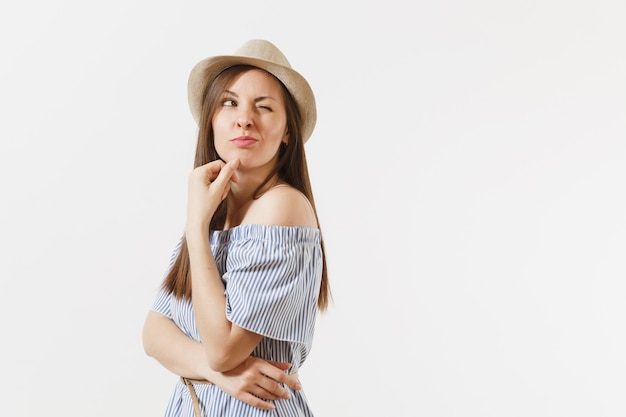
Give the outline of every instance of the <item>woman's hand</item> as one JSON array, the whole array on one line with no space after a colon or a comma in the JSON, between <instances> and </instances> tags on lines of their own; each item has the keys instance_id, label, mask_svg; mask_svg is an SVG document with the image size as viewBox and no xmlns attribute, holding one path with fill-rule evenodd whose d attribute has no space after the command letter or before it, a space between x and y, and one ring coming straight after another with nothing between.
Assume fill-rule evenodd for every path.
<instances>
[{"instance_id":1,"label":"woman's hand","mask_svg":"<svg viewBox=\"0 0 626 417\"><path fill-rule=\"evenodd\" d=\"M216 160L196 168L192 172L189 176L188 185L187 224L188 227L200 227L204 228L208 225L218 206L226 197L230 190L230 181L236 182L237 178L235 172L239 165L239 160L236 159L226 163L220 160Z\"/></svg>"},{"instance_id":2,"label":"woman's hand","mask_svg":"<svg viewBox=\"0 0 626 417\"><path fill-rule=\"evenodd\" d=\"M278 383L283 383L295 390L300 389L297 379L284 373L291 365L288 363L269 362L255 357L248 357L241 365L227 372L221 373L214 371L209 367L204 349L200 342L195 341L182 332L180 328L170 319L154 311L149 311L143 329L143 345L147 354L155 359L167 369L175 374L194 379L207 379L228 394L252 406L266 410L270 410L274 408L273 404L265 400L280 400L288 397L288 391Z\"/></svg>"},{"instance_id":3,"label":"woman's hand","mask_svg":"<svg viewBox=\"0 0 626 417\"><path fill-rule=\"evenodd\" d=\"M302 389L295 377L287 375L284 371L290 368L290 363L270 362L251 356L236 368L220 374L213 382L226 393L241 401L258 408L268 410L275 409L274 405L266 400L280 400L289 398L289 391L279 384L283 383L295 390Z\"/></svg>"}]
</instances>

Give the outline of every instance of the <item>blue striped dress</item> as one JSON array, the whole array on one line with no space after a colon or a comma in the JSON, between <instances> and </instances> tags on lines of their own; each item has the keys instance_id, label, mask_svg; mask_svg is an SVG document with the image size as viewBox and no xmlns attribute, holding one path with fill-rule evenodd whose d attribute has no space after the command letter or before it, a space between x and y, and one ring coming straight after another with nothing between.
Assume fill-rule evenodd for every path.
<instances>
[{"instance_id":1,"label":"blue striped dress","mask_svg":"<svg viewBox=\"0 0 626 417\"><path fill-rule=\"evenodd\" d=\"M225 286L226 306L226 317L234 324L264 336L251 355L269 360L292 363L289 373L296 372L305 361L311 349L316 317L322 267L321 239L319 230L314 228L247 224L223 231L213 231L209 237L212 251ZM267 411L250 406L230 396L213 384L194 384L204 417L270 417L313 416L303 391L294 391L287 387L290 392L290 399L274 401L275 410ZM178 299L162 290L156 296L152 309L172 319L186 335L196 340L200 340L193 313L191 301ZM182 382L178 380L165 413L165 417L193 417L194 413L189 390ZM181 241L176 248L170 262L170 269L180 248Z\"/></svg>"}]
</instances>

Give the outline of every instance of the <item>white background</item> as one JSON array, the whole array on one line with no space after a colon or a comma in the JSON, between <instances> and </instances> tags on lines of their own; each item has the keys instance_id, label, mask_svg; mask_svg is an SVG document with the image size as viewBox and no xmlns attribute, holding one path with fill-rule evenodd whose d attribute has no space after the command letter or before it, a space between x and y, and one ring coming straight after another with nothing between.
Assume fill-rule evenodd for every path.
<instances>
[{"instance_id":1,"label":"white background","mask_svg":"<svg viewBox=\"0 0 626 417\"><path fill-rule=\"evenodd\" d=\"M249 38L271 39L311 83L318 98L319 123L307 147L313 185L326 241L334 304L319 320L312 353L300 374L316 417L442 416L626 416L626 216L626 3L620 0L467 1L178 1L116 0L105 2L34 0L0 5L0 242L1 416L161 416L177 379L142 351L142 323L184 224L186 175L192 166L196 129L186 102L186 81L191 67L206 56L232 53Z\"/></svg>"}]
</instances>

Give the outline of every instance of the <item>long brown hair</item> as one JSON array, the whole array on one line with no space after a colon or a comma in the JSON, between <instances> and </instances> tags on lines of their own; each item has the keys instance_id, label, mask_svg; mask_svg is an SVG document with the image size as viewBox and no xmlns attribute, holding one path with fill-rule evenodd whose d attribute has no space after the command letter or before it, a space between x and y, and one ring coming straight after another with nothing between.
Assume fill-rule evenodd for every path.
<instances>
[{"instance_id":1,"label":"long brown hair","mask_svg":"<svg viewBox=\"0 0 626 417\"><path fill-rule=\"evenodd\" d=\"M301 130L301 115L293 98L287 88L277 79L282 89L286 105L287 127L289 134L288 145L280 147L278 160L276 166L257 189L254 198L260 197L261 190L276 176L281 180L295 188L304 194L310 202L317 218L317 214L310 181ZM220 99L228 84L236 77L246 71L259 68L246 65L237 65L228 68L221 72L208 86L205 92L201 115L199 122L199 129L194 164L195 168L221 158L215 149L212 123L213 117L217 110ZM183 235L180 250L162 285L165 290L174 294L176 298L191 299L191 284L189 254L186 242ZM324 311L328 306L331 296L327 273L327 266L323 238L321 244L323 262L321 284L318 300L318 309ZM222 201L210 223L209 230L219 230L223 229L226 217L226 202Z\"/></svg>"}]
</instances>

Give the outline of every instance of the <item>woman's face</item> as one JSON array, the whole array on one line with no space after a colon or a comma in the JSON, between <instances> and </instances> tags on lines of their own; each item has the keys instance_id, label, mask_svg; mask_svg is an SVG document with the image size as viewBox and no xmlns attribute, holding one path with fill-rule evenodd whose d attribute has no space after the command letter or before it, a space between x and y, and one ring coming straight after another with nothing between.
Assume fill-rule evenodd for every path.
<instances>
[{"instance_id":1,"label":"woman's face","mask_svg":"<svg viewBox=\"0 0 626 417\"><path fill-rule=\"evenodd\" d=\"M276 162L279 148L282 142L287 142L287 118L282 88L278 81L271 75L261 70L249 70L239 75L228 85L222 95L212 121L215 147L220 157L227 162L234 159L240 159L240 170L256 169L262 171L261 175L265 174L273 168Z\"/></svg>"}]
</instances>

